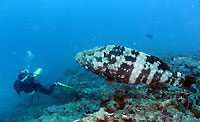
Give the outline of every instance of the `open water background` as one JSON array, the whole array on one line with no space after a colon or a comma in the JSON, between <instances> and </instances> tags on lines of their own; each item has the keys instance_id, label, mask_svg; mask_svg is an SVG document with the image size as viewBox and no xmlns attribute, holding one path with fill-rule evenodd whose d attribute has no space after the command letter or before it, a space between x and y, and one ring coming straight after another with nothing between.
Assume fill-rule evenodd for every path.
<instances>
[{"instance_id":1,"label":"open water background","mask_svg":"<svg viewBox=\"0 0 200 122\"><path fill-rule=\"evenodd\" d=\"M0 3L0 104L0 118L3 118L10 114L14 107L19 101L24 99L27 95L23 94L20 98L13 89L13 83L16 79L19 71L24 68L29 68L32 72L38 67L42 67L43 69L40 80L42 84L47 86L55 81L60 77L62 77L65 68L76 64L73 58L77 52L96 46L111 44L121 45L133 48L147 53L151 53L151 51L179 52L192 51L200 51L200 0L114 0L1 0ZM146 37L146 34L152 34L153 38Z\"/></svg>"}]
</instances>

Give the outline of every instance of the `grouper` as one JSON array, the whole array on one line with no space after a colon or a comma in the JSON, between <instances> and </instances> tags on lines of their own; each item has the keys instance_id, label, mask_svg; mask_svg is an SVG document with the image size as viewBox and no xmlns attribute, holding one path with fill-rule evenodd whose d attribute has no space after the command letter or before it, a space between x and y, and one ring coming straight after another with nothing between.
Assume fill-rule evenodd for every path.
<instances>
[{"instance_id":1,"label":"grouper","mask_svg":"<svg viewBox=\"0 0 200 122\"><path fill-rule=\"evenodd\" d=\"M143 83L152 86L158 86L168 84L178 87L189 87L197 82L197 78L192 76L188 76L179 72L173 72L167 64L157 57L126 47L122 46L112 45L108 45L104 46L95 47L92 49L86 50L78 53L75 57L76 62L78 62L81 66L90 71L103 78L108 82L111 83L115 82L135 85Z\"/></svg>"}]
</instances>

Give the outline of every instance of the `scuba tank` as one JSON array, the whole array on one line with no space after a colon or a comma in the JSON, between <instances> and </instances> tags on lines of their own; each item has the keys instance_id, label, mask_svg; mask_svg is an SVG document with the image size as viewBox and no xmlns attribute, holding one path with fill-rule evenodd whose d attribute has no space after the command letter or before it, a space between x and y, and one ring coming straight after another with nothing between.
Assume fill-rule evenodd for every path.
<instances>
[{"instance_id":1,"label":"scuba tank","mask_svg":"<svg viewBox=\"0 0 200 122\"><path fill-rule=\"evenodd\" d=\"M42 70L42 68L37 68L33 73L33 77L35 77L41 74Z\"/></svg>"}]
</instances>

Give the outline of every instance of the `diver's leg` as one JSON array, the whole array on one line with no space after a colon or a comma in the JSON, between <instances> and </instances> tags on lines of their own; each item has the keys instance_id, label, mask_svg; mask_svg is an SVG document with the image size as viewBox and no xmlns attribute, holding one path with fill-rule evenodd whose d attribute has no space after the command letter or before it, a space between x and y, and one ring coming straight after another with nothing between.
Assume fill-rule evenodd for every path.
<instances>
[{"instance_id":1,"label":"diver's leg","mask_svg":"<svg viewBox=\"0 0 200 122\"><path fill-rule=\"evenodd\" d=\"M44 88L40 83L38 86L38 90L43 93L50 95L53 91L56 85L57 84L53 84L48 88L50 89Z\"/></svg>"},{"instance_id":2,"label":"diver's leg","mask_svg":"<svg viewBox=\"0 0 200 122\"><path fill-rule=\"evenodd\" d=\"M49 88L48 90L50 94L52 93L56 85L57 84L52 84Z\"/></svg>"}]
</instances>

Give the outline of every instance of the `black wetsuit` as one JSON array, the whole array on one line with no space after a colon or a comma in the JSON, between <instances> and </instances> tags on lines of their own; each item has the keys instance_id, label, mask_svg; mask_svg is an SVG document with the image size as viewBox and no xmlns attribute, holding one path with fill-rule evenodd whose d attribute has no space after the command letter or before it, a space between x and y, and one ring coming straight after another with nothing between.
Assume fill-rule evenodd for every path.
<instances>
[{"instance_id":1,"label":"black wetsuit","mask_svg":"<svg viewBox=\"0 0 200 122\"><path fill-rule=\"evenodd\" d=\"M56 85L57 84L52 84L49 88L49 89L43 87L41 84L34 80L34 77L30 76L23 82L19 79L17 79L14 83L14 87L17 93L20 94L21 91L24 91L26 93L30 93L34 91L39 91L46 94L50 95L54 89Z\"/></svg>"}]
</instances>

